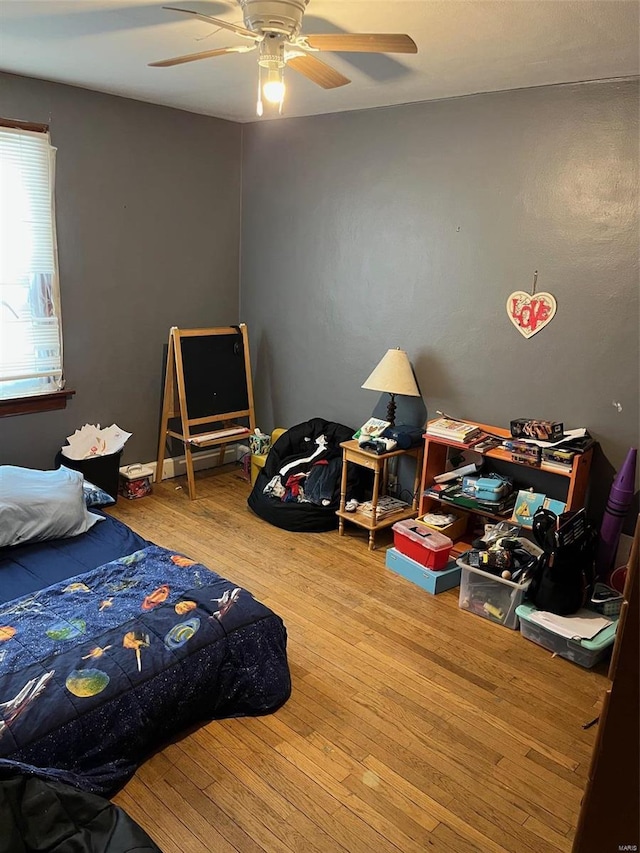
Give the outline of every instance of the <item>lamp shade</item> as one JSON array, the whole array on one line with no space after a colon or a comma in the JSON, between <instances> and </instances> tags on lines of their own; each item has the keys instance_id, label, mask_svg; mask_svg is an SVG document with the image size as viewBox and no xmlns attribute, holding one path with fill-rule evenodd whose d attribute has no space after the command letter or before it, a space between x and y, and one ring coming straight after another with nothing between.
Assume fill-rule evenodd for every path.
<instances>
[{"instance_id":1,"label":"lamp shade","mask_svg":"<svg viewBox=\"0 0 640 853\"><path fill-rule=\"evenodd\" d=\"M406 352L399 349L389 349L376 367L361 387L365 389L400 395L419 397L421 395L414 377L410 362Z\"/></svg>"}]
</instances>

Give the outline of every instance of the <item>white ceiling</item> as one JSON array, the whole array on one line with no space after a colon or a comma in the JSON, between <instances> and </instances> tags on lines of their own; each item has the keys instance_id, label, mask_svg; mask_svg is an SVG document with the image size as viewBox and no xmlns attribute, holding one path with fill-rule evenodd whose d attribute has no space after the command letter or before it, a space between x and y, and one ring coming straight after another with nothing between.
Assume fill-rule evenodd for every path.
<instances>
[{"instance_id":1,"label":"white ceiling","mask_svg":"<svg viewBox=\"0 0 640 853\"><path fill-rule=\"evenodd\" d=\"M289 68L284 114L288 116L310 115L451 97L467 94L551 84L630 76L639 74L639 0L310 0L304 20L303 34L326 32L394 32L410 34L418 46L418 55L322 54L322 58L351 79L351 85L325 91ZM217 31L211 24L163 9L161 0L0 0L0 70L65 83L242 122L256 120L257 53L227 55L169 68L148 68L148 61L248 42L227 31ZM242 23L241 10L233 0L164 0L173 5Z\"/></svg>"}]
</instances>

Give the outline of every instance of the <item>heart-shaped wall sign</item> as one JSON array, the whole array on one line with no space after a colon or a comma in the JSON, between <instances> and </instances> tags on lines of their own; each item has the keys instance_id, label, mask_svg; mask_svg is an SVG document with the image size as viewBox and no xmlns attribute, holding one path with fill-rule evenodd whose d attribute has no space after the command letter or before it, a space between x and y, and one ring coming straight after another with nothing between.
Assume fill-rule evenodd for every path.
<instances>
[{"instance_id":1,"label":"heart-shaped wall sign","mask_svg":"<svg viewBox=\"0 0 640 853\"><path fill-rule=\"evenodd\" d=\"M557 309L557 304L554 296L546 292L531 294L520 291L515 291L508 298L506 305L507 314L512 323L524 337L528 339L543 329L553 318Z\"/></svg>"}]
</instances>

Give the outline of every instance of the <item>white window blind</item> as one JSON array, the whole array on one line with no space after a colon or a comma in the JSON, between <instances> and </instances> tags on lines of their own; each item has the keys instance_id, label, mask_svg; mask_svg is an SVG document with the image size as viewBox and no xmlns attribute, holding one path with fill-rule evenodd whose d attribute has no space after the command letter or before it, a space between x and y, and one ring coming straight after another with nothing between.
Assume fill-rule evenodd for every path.
<instances>
[{"instance_id":1,"label":"white window blind","mask_svg":"<svg viewBox=\"0 0 640 853\"><path fill-rule=\"evenodd\" d=\"M55 152L46 133L0 126L0 399L4 399L59 390L63 387L61 322L56 242L54 200Z\"/></svg>"}]
</instances>

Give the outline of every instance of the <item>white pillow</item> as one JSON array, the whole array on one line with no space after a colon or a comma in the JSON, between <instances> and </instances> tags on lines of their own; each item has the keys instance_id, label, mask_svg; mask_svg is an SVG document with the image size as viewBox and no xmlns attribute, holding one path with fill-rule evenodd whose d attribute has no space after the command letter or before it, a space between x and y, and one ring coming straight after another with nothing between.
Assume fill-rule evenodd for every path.
<instances>
[{"instance_id":1,"label":"white pillow","mask_svg":"<svg viewBox=\"0 0 640 853\"><path fill-rule=\"evenodd\" d=\"M0 466L0 547L50 539L71 537L87 531L97 522L103 520L102 516L89 512L86 506L83 494L83 475L79 472L63 468L50 471L43 471L13 466Z\"/></svg>"}]
</instances>

